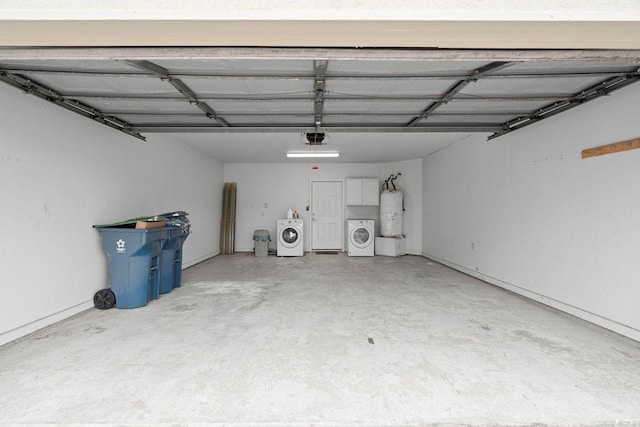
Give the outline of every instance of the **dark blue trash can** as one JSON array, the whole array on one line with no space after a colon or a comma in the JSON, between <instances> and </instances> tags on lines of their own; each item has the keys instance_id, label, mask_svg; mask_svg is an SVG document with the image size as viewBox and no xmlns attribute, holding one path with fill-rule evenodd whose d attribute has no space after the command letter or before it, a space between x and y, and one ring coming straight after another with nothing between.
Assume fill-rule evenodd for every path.
<instances>
[{"instance_id":1,"label":"dark blue trash can","mask_svg":"<svg viewBox=\"0 0 640 427\"><path fill-rule=\"evenodd\" d=\"M173 289L181 286L182 268L182 249L183 243L187 236L181 228L177 227L169 227L169 237L164 243L160 260L161 266L160 293L167 293L172 291Z\"/></svg>"},{"instance_id":2,"label":"dark blue trash can","mask_svg":"<svg viewBox=\"0 0 640 427\"><path fill-rule=\"evenodd\" d=\"M190 222L187 217L188 213L180 211L161 214L160 216L166 218L169 232L169 236L163 245L160 262L161 266L161 274L159 292L164 293L170 292L174 289L181 286L182 268L182 250L183 244L190 232Z\"/></svg>"},{"instance_id":3,"label":"dark blue trash can","mask_svg":"<svg viewBox=\"0 0 640 427\"><path fill-rule=\"evenodd\" d=\"M143 229L119 228L97 228L101 235L102 241L102 248L107 257L107 283L115 297L115 307L120 308L135 308L145 306L147 302L159 297L161 272L161 257L163 244L168 240L170 231L168 227Z\"/></svg>"}]
</instances>

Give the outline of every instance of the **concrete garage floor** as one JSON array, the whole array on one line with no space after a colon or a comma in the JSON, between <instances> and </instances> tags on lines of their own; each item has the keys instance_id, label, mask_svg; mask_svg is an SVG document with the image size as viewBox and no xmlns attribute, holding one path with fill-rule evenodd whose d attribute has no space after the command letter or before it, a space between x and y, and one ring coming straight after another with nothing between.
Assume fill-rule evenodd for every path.
<instances>
[{"instance_id":1,"label":"concrete garage floor","mask_svg":"<svg viewBox=\"0 0 640 427\"><path fill-rule=\"evenodd\" d=\"M184 271L184 286L142 308L130 310L88 311L0 348L0 423L139 424L201 424L278 426L441 425L595 425L640 423L640 344L474 279L417 256L356 258L339 255L307 255L302 258L255 258L251 253L217 257Z\"/></svg>"}]
</instances>

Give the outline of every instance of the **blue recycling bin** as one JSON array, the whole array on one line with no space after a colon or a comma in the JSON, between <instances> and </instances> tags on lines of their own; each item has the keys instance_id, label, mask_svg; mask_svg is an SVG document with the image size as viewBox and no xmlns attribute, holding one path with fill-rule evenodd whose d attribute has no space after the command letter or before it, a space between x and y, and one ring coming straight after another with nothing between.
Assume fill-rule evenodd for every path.
<instances>
[{"instance_id":1,"label":"blue recycling bin","mask_svg":"<svg viewBox=\"0 0 640 427\"><path fill-rule=\"evenodd\" d=\"M174 289L181 286L182 268L182 249L184 241L188 235L181 227L167 227L169 236L163 245L160 263L161 264L160 293L166 293L170 292Z\"/></svg>"},{"instance_id":2,"label":"blue recycling bin","mask_svg":"<svg viewBox=\"0 0 640 427\"><path fill-rule=\"evenodd\" d=\"M161 214L160 216L167 219L168 238L164 241L160 261L161 271L159 290L160 293L169 293L174 289L181 286L182 270L182 250L183 244L190 232L190 223L187 217L188 213L180 211Z\"/></svg>"},{"instance_id":3,"label":"blue recycling bin","mask_svg":"<svg viewBox=\"0 0 640 427\"><path fill-rule=\"evenodd\" d=\"M107 283L115 298L115 307L120 308L135 308L144 306L150 301L159 297L161 272L161 256L164 243L169 239L170 231L169 226L160 228L143 229L121 228L97 228L101 235L102 241L102 248L107 257Z\"/></svg>"}]
</instances>

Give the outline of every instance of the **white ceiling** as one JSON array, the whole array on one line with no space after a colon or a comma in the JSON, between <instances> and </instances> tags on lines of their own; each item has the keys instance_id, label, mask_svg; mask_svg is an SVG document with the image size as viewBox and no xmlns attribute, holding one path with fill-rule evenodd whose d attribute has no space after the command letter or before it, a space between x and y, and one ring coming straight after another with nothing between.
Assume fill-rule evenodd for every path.
<instances>
[{"instance_id":1,"label":"white ceiling","mask_svg":"<svg viewBox=\"0 0 640 427\"><path fill-rule=\"evenodd\" d=\"M320 159L307 159L303 158L287 159L285 155L287 151L314 151L314 147L305 144L306 140L301 133L213 133L211 134L171 134L173 138L189 145L225 163L374 163L383 163L421 158L452 143L470 137L473 133L328 133L324 141L328 143L317 150L325 151L339 151L340 158ZM153 136L148 140L153 143Z\"/></svg>"}]
</instances>

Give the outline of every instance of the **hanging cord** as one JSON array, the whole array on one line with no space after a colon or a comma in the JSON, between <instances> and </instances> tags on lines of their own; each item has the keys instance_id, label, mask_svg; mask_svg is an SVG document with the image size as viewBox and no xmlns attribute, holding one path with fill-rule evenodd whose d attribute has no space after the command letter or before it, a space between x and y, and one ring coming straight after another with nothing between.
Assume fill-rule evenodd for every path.
<instances>
[{"instance_id":1,"label":"hanging cord","mask_svg":"<svg viewBox=\"0 0 640 427\"><path fill-rule=\"evenodd\" d=\"M391 178L390 176L387 180L385 180L382 186L382 191L389 190L389 182Z\"/></svg>"},{"instance_id":2,"label":"hanging cord","mask_svg":"<svg viewBox=\"0 0 640 427\"><path fill-rule=\"evenodd\" d=\"M382 186L382 190L390 190L389 184L390 182L393 187L393 191L397 191L400 187L396 186L394 182L401 174L400 172L397 172L394 177L394 174L391 174L387 180L385 180L383 185Z\"/></svg>"},{"instance_id":3,"label":"hanging cord","mask_svg":"<svg viewBox=\"0 0 640 427\"><path fill-rule=\"evenodd\" d=\"M399 171L394 177L390 177L391 183L393 185L394 191L397 191L398 189L394 182L401 174Z\"/></svg>"}]
</instances>

